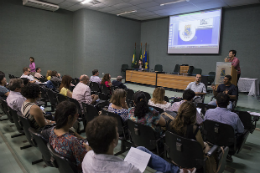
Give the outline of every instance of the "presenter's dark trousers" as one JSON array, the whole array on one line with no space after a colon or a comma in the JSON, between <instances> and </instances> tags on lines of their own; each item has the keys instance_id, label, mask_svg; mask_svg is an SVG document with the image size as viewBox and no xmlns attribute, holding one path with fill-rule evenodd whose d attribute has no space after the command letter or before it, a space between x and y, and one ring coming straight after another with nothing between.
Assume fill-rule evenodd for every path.
<instances>
[{"instance_id":1,"label":"presenter's dark trousers","mask_svg":"<svg viewBox=\"0 0 260 173\"><path fill-rule=\"evenodd\" d=\"M239 80L241 74L237 74L237 84Z\"/></svg>"}]
</instances>

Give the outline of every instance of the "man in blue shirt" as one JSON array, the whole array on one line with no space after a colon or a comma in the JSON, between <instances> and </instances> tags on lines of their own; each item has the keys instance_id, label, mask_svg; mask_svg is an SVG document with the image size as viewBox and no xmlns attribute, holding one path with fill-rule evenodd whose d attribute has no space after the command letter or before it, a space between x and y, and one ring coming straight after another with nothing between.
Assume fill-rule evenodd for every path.
<instances>
[{"instance_id":1,"label":"man in blue shirt","mask_svg":"<svg viewBox=\"0 0 260 173\"><path fill-rule=\"evenodd\" d=\"M209 120L221 123L230 125L233 127L236 134L238 133L242 134L244 131L244 127L242 122L237 114L227 109L228 103L229 105L230 96L224 93L219 93L216 98L216 100L217 108L207 110L206 114L205 115L204 120ZM232 158L229 154L227 157L227 161L232 161ZM236 136L240 136L241 138L241 134Z\"/></svg>"},{"instance_id":2,"label":"man in blue shirt","mask_svg":"<svg viewBox=\"0 0 260 173\"><path fill-rule=\"evenodd\" d=\"M214 86L212 86L214 96L216 97L218 94L219 93L223 93L228 95L230 99L229 105L228 105L227 109L232 110L232 102L236 100L237 98L238 93L237 88L235 85L231 84L231 79L233 78L229 75L226 75L224 79L224 84L220 84L216 90L216 87ZM207 104L217 106L216 101L217 100L214 100L210 102Z\"/></svg>"}]
</instances>

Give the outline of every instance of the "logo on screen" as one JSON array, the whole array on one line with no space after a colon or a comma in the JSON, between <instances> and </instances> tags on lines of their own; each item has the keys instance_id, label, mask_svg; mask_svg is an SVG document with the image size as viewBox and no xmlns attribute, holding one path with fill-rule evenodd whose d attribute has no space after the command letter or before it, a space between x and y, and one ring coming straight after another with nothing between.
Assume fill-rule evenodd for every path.
<instances>
[{"instance_id":1,"label":"logo on screen","mask_svg":"<svg viewBox=\"0 0 260 173\"><path fill-rule=\"evenodd\" d=\"M190 36L191 34L191 25L185 25L185 30L184 35L186 36Z\"/></svg>"}]
</instances>

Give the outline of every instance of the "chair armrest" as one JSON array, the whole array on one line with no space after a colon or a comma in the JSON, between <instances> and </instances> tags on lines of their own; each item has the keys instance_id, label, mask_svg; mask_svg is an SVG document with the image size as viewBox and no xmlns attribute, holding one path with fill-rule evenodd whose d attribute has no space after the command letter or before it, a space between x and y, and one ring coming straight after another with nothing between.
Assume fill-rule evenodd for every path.
<instances>
[{"instance_id":1,"label":"chair armrest","mask_svg":"<svg viewBox=\"0 0 260 173\"><path fill-rule=\"evenodd\" d=\"M217 151L218 147L219 146L215 145L213 146L212 146L210 150L207 152L207 156L209 156L210 157L213 153Z\"/></svg>"}]
</instances>

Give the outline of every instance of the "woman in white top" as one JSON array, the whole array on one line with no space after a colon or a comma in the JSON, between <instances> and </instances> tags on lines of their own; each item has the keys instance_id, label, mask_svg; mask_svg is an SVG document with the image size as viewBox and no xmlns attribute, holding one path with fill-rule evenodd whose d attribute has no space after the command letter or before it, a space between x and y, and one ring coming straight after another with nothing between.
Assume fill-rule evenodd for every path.
<instances>
[{"instance_id":1,"label":"woman in white top","mask_svg":"<svg viewBox=\"0 0 260 173\"><path fill-rule=\"evenodd\" d=\"M163 87L159 87L155 89L153 93L153 97L149 100L148 105L149 105L163 109L165 111L169 110L170 112L171 104L165 101L164 99L165 93L165 89Z\"/></svg>"}]
</instances>

